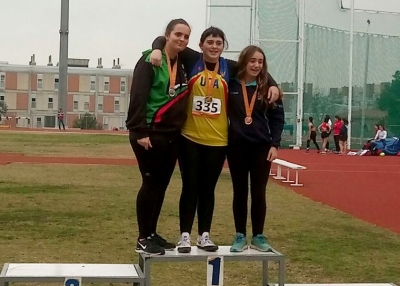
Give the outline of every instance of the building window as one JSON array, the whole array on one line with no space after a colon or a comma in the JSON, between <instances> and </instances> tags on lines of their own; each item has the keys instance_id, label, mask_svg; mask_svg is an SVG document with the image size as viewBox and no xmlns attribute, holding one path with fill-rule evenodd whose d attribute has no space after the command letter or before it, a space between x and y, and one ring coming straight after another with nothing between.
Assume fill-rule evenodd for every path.
<instances>
[{"instance_id":1,"label":"building window","mask_svg":"<svg viewBox=\"0 0 400 286\"><path fill-rule=\"evenodd\" d=\"M98 104L98 111L103 111L103 104Z\"/></svg>"},{"instance_id":2,"label":"building window","mask_svg":"<svg viewBox=\"0 0 400 286\"><path fill-rule=\"evenodd\" d=\"M36 108L36 99L37 98L33 97L31 99L31 108Z\"/></svg>"},{"instance_id":3,"label":"building window","mask_svg":"<svg viewBox=\"0 0 400 286\"><path fill-rule=\"evenodd\" d=\"M91 92L95 92L96 90L96 76L91 76L90 79L90 90Z\"/></svg>"},{"instance_id":4,"label":"building window","mask_svg":"<svg viewBox=\"0 0 400 286\"><path fill-rule=\"evenodd\" d=\"M42 118L41 117L37 117L37 128L41 128L42 126Z\"/></svg>"},{"instance_id":5,"label":"building window","mask_svg":"<svg viewBox=\"0 0 400 286\"><path fill-rule=\"evenodd\" d=\"M38 74L37 77L37 89L42 89L43 87L43 74Z\"/></svg>"},{"instance_id":6,"label":"building window","mask_svg":"<svg viewBox=\"0 0 400 286\"><path fill-rule=\"evenodd\" d=\"M49 109L53 109L53 98L48 98L48 107Z\"/></svg>"},{"instance_id":7,"label":"building window","mask_svg":"<svg viewBox=\"0 0 400 286\"><path fill-rule=\"evenodd\" d=\"M1 74L0 75L0 88L5 88L5 74L3 73Z\"/></svg>"},{"instance_id":8,"label":"building window","mask_svg":"<svg viewBox=\"0 0 400 286\"><path fill-rule=\"evenodd\" d=\"M87 110L88 112L89 108L89 102L85 102L84 105L84 110Z\"/></svg>"},{"instance_id":9,"label":"building window","mask_svg":"<svg viewBox=\"0 0 400 286\"><path fill-rule=\"evenodd\" d=\"M0 101L4 101L5 100L5 96L3 95L0 96Z\"/></svg>"},{"instance_id":10,"label":"building window","mask_svg":"<svg viewBox=\"0 0 400 286\"><path fill-rule=\"evenodd\" d=\"M73 108L74 110L78 110L78 101L73 101Z\"/></svg>"},{"instance_id":11,"label":"building window","mask_svg":"<svg viewBox=\"0 0 400 286\"><path fill-rule=\"evenodd\" d=\"M121 93L125 93L126 89L126 83L125 79L121 79L120 86L120 91Z\"/></svg>"},{"instance_id":12,"label":"building window","mask_svg":"<svg viewBox=\"0 0 400 286\"><path fill-rule=\"evenodd\" d=\"M59 75L55 75L54 78L54 89L57 90L59 89Z\"/></svg>"},{"instance_id":13,"label":"building window","mask_svg":"<svg viewBox=\"0 0 400 286\"><path fill-rule=\"evenodd\" d=\"M104 92L107 93L109 92L109 77L105 77L104 80Z\"/></svg>"},{"instance_id":14,"label":"building window","mask_svg":"<svg viewBox=\"0 0 400 286\"><path fill-rule=\"evenodd\" d=\"M114 112L119 112L120 108L120 105L119 100L115 100L114 105Z\"/></svg>"}]
</instances>

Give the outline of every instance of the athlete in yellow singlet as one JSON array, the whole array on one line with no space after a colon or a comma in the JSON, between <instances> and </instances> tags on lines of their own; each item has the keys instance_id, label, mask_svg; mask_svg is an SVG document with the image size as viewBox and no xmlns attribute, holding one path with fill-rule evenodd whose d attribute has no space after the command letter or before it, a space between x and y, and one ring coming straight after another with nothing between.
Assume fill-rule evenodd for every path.
<instances>
[{"instance_id":1,"label":"athlete in yellow singlet","mask_svg":"<svg viewBox=\"0 0 400 286\"><path fill-rule=\"evenodd\" d=\"M189 80L189 87L190 95L187 110L188 119L182 128L182 134L179 149L179 162L182 180L182 191L179 205L181 238L178 244L178 251L183 254L191 251L190 235L196 212L198 217L198 228L197 247L206 251L215 251L219 248L210 238L210 234L215 200L214 195L217 182L225 161L228 141L228 121L227 117L228 89L229 80L236 75L236 62L220 57L226 45L226 39L223 31L215 27L210 27L203 32L200 41L200 47L203 54L187 48L177 56L183 64ZM160 50L164 47L165 39L158 37L153 44L153 50ZM157 57L160 51L154 51L152 64L157 64ZM280 91L276 88L274 98L277 99ZM277 85L273 79L269 77L271 85Z\"/></svg>"}]
</instances>

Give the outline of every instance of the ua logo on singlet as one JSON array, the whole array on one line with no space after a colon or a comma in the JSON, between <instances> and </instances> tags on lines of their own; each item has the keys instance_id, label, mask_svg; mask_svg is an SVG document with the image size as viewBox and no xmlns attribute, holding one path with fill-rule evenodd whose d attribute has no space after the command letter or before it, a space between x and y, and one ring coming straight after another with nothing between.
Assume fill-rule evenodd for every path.
<instances>
[{"instance_id":1,"label":"ua logo on singlet","mask_svg":"<svg viewBox=\"0 0 400 286\"><path fill-rule=\"evenodd\" d=\"M202 76L200 80L200 85L202 86L206 86L206 82L205 77ZM217 88L218 90L219 86L218 79L215 79L213 88Z\"/></svg>"}]
</instances>

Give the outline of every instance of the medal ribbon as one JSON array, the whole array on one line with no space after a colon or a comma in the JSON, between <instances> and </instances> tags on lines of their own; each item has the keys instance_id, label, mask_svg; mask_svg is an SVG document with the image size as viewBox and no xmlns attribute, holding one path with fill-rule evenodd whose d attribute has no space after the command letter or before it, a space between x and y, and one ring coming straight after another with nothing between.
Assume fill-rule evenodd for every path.
<instances>
[{"instance_id":1,"label":"medal ribbon","mask_svg":"<svg viewBox=\"0 0 400 286\"><path fill-rule=\"evenodd\" d=\"M208 75L209 69L208 71L205 61L204 64L205 70L207 73L207 77L206 86L207 90L206 92L206 96L212 96L212 92L215 81L219 68L219 60L218 60L212 73L212 77L210 82L208 79Z\"/></svg>"},{"instance_id":2,"label":"medal ribbon","mask_svg":"<svg viewBox=\"0 0 400 286\"><path fill-rule=\"evenodd\" d=\"M170 57L167 52L165 52L166 54L168 69L170 81L170 85L169 87L170 89L174 89L176 81L177 68L177 64L178 58L176 58L176 60L172 67L171 66L171 62Z\"/></svg>"},{"instance_id":3,"label":"medal ribbon","mask_svg":"<svg viewBox=\"0 0 400 286\"><path fill-rule=\"evenodd\" d=\"M255 102L256 96L258 90L258 86L256 89L251 99L251 102L249 106L249 104L247 91L244 79L242 79L241 82L242 91L243 95L244 103L246 111L246 117L251 117Z\"/></svg>"}]
</instances>

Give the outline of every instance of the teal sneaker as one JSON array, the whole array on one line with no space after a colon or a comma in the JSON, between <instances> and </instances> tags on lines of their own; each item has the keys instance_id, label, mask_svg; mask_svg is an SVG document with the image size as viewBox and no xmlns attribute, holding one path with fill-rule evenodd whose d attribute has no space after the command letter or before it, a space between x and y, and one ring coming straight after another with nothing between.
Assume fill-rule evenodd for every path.
<instances>
[{"instance_id":1,"label":"teal sneaker","mask_svg":"<svg viewBox=\"0 0 400 286\"><path fill-rule=\"evenodd\" d=\"M272 251L272 249L268 242L266 237L262 234L258 234L257 236L253 237L250 244L250 248L255 249L259 251L264 252Z\"/></svg>"},{"instance_id":2,"label":"teal sneaker","mask_svg":"<svg viewBox=\"0 0 400 286\"><path fill-rule=\"evenodd\" d=\"M241 252L246 249L248 248L247 241L246 242L246 237L241 233L237 233L235 237L235 239L232 246L230 247L230 251L233 252Z\"/></svg>"}]
</instances>

